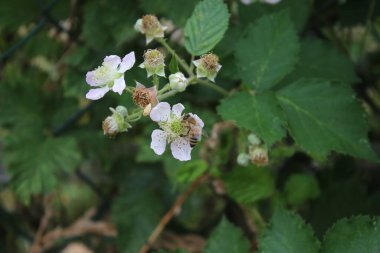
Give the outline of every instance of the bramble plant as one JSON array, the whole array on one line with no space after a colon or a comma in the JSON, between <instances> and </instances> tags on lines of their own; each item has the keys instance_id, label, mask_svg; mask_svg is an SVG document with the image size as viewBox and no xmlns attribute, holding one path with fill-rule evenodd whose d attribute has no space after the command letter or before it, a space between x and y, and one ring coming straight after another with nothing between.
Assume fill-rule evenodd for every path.
<instances>
[{"instance_id":1,"label":"bramble plant","mask_svg":"<svg viewBox=\"0 0 380 253\"><path fill-rule=\"evenodd\" d=\"M380 253L380 180L379 176L380 96L380 4L373 0L365 1L345 0L160 0L42 1L15 0L0 4L1 65L0 82L0 235L0 252L63 253L83 252L168 253L346 253Z\"/></svg>"}]
</instances>

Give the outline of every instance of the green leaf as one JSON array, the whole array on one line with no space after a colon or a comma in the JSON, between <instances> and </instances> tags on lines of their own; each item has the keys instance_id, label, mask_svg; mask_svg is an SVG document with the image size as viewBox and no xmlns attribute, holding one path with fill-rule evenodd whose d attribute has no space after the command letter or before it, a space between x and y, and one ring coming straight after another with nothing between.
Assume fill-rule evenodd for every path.
<instances>
[{"instance_id":1,"label":"green leaf","mask_svg":"<svg viewBox=\"0 0 380 253\"><path fill-rule=\"evenodd\" d=\"M333 85L326 81L318 80L305 80L303 79L288 86L278 92L277 97L287 117L289 130L295 140L303 149L316 158L323 159L333 150L342 153L374 161L378 159L375 154L370 145L367 138L368 127L365 119L364 112L356 100L351 89L345 85Z\"/></svg>"},{"instance_id":2,"label":"green leaf","mask_svg":"<svg viewBox=\"0 0 380 253\"><path fill-rule=\"evenodd\" d=\"M269 145L270 145L279 140L285 136L285 132L282 126L284 121L284 117L273 93L269 92L259 93L255 95L241 92L242 93L237 93L228 98L223 100L221 104L218 108L218 113L226 120L234 120L239 127L248 129L255 133Z\"/></svg>"},{"instance_id":3,"label":"green leaf","mask_svg":"<svg viewBox=\"0 0 380 253\"><path fill-rule=\"evenodd\" d=\"M249 253L250 245L247 239L243 237L243 235L241 231L229 222L224 217L222 220L212 233L205 247L204 253Z\"/></svg>"},{"instance_id":4,"label":"green leaf","mask_svg":"<svg viewBox=\"0 0 380 253\"><path fill-rule=\"evenodd\" d=\"M318 197L320 193L318 183L314 176L306 174L294 174L285 182L284 192L288 203L292 205L300 205L308 200L313 199Z\"/></svg>"},{"instance_id":5,"label":"green leaf","mask_svg":"<svg viewBox=\"0 0 380 253\"><path fill-rule=\"evenodd\" d=\"M177 60L175 56L172 56L171 60L169 64L169 70L171 74L175 74L175 73L179 72L179 69Z\"/></svg>"},{"instance_id":6,"label":"green leaf","mask_svg":"<svg viewBox=\"0 0 380 253\"><path fill-rule=\"evenodd\" d=\"M318 253L320 248L320 242L314 237L312 229L309 225L305 224L303 220L299 216L278 208L272 217L270 225L266 231L260 236L259 243L259 253L264 253L268 252L273 253Z\"/></svg>"},{"instance_id":7,"label":"green leaf","mask_svg":"<svg viewBox=\"0 0 380 253\"><path fill-rule=\"evenodd\" d=\"M272 195L275 189L274 180L269 170L265 168L252 166L250 167L238 167L234 169L230 173L226 175L224 179L226 186L228 192L230 196L240 203L245 204L253 203L261 199L266 198Z\"/></svg>"},{"instance_id":8,"label":"green leaf","mask_svg":"<svg viewBox=\"0 0 380 253\"><path fill-rule=\"evenodd\" d=\"M227 7L223 2L223 0L202 0L196 7L192 15L188 20L185 27L185 46L188 52L194 55L201 55L206 53L213 49L223 37L228 27L229 15Z\"/></svg>"},{"instance_id":9,"label":"green leaf","mask_svg":"<svg viewBox=\"0 0 380 253\"><path fill-rule=\"evenodd\" d=\"M334 81L340 81L349 84L355 83L358 79L355 72L353 63L344 55L327 43L317 39L307 39L302 42L301 47L300 58L293 72L289 76L285 78L284 83L289 83L297 80L301 78L316 78Z\"/></svg>"},{"instance_id":10,"label":"green leaf","mask_svg":"<svg viewBox=\"0 0 380 253\"><path fill-rule=\"evenodd\" d=\"M265 90L274 86L287 74L292 70L297 61L297 57L299 50L299 46L297 34L289 17L287 11L283 11L269 16L265 16L260 19L253 25L251 25L247 28L246 35L242 37L236 45L236 50L235 54L239 71L244 82L253 86L258 90Z\"/></svg>"},{"instance_id":11,"label":"green leaf","mask_svg":"<svg viewBox=\"0 0 380 253\"><path fill-rule=\"evenodd\" d=\"M343 219L337 222L326 234L324 240L322 249L321 253L351 253L366 252L371 253L380 252L380 217L372 218L365 216L358 216L348 219Z\"/></svg>"},{"instance_id":12,"label":"green leaf","mask_svg":"<svg viewBox=\"0 0 380 253\"><path fill-rule=\"evenodd\" d=\"M31 195L45 193L49 192L57 186L59 180L57 175L61 172L70 172L77 166L81 160L81 156L74 139L70 138L48 138L44 140L34 139L30 136L27 138L23 136L22 138L18 137L7 139L4 152L4 160L6 164L11 170L11 184L15 192L23 202L28 203Z\"/></svg>"},{"instance_id":13,"label":"green leaf","mask_svg":"<svg viewBox=\"0 0 380 253\"><path fill-rule=\"evenodd\" d=\"M208 168L208 164L203 160L198 159L200 160L193 160L188 162L181 166L176 170L176 174L175 178L177 183L181 184L185 184L193 182L196 179L204 173Z\"/></svg>"}]
</instances>

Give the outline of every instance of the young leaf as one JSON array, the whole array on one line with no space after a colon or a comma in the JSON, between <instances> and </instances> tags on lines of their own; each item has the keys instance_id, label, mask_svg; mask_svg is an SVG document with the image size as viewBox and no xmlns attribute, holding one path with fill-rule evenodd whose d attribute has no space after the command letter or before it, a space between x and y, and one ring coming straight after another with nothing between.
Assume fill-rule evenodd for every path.
<instances>
[{"instance_id":1,"label":"young leaf","mask_svg":"<svg viewBox=\"0 0 380 253\"><path fill-rule=\"evenodd\" d=\"M218 108L218 112L225 120L234 120L239 127L248 129L255 133L269 145L270 145L279 140L285 136L285 132L282 126L284 121L284 117L273 93L269 92L259 93L255 95L241 92L233 95L228 98L223 100L221 104Z\"/></svg>"},{"instance_id":2,"label":"young leaf","mask_svg":"<svg viewBox=\"0 0 380 253\"><path fill-rule=\"evenodd\" d=\"M177 60L175 56L172 56L171 60L169 64L169 70L171 74L175 74L175 73L179 72L179 69Z\"/></svg>"},{"instance_id":3,"label":"young leaf","mask_svg":"<svg viewBox=\"0 0 380 253\"><path fill-rule=\"evenodd\" d=\"M240 203L245 204L253 203L258 200L268 197L274 192L275 187L273 178L271 174L267 169L252 166L250 167L237 167L224 178L227 190L230 196Z\"/></svg>"},{"instance_id":4,"label":"young leaf","mask_svg":"<svg viewBox=\"0 0 380 253\"><path fill-rule=\"evenodd\" d=\"M297 215L293 214L281 209L277 209L271 219L271 223L267 230L260 236L259 243L259 253L318 253L320 248L320 242L314 237L312 229L309 225L306 225L302 219Z\"/></svg>"},{"instance_id":5,"label":"young leaf","mask_svg":"<svg viewBox=\"0 0 380 253\"><path fill-rule=\"evenodd\" d=\"M292 205L300 205L310 199L314 199L318 197L320 193L318 182L314 176L306 174L294 174L286 181L284 191L286 198L288 203Z\"/></svg>"},{"instance_id":6,"label":"young leaf","mask_svg":"<svg viewBox=\"0 0 380 253\"><path fill-rule=\"evenodd\" d=\"M241 231L230 223L229 223L224 217L217 227L213 232L210 237L205 248L204 253L248 253L249 251L250 245L247 239L243 237L243 235Z\"/></svg>"},{"instance_id":7,"label":"young leaf","mask_svg":"<svg viewBox=\"0 0 380 253\"><path fill-rule=\"evenodd\" d=\"M378 159L370 146L367 137L368 127L364 116L364 112L356 100L350 88L344 85L333 85L326 81L318 80L309 80L303 79L292 84L282 89L278 92L277 97L287 117L289 131L295 140L305 151L318 158L323 159L333 150L342 153L374 161Z\"/></svg>"},{"instance_id":8,"label":"young leaf","mask_svg":"<svg viewBox=\"0 0 380 253\"><path fill-rule=\"evenodd\" d=\"M201 55L206 53L213 49L218 42L222 39L228 27L229 17L227 6L223 2L223 0L202 0L196 7L192 15L188 20L185 27L185 46L188 52L194 55Z\"/></svg>"},{"instance_id":9,"label":"young leaf","mask_svg":"<svg viewBox=\"0 0 380 253\"><path fill-rule=\"evenodd\" d=\"M358 216L348 219L343 219L337 222L326 234L324 240L322 249L322 253L349 253L366 252L371 253L380 252L380 217L372 218L365 216Z\"/></svg>"},{"instance_id":10,"label":"young leaf","mask_svg":"<svg viewBox=\"0 0 380 253\"><path fill-rule=\"evenodd\" d=\"M265 16L260 19L253 25L251 25L247 28L246 35L242 37L236 45L236 50L235 54L237 62L243 81L254 86L258 90L265 90L274 86L287 74L291 71L296 63L299 50L299 46L297 34L289 17L287 11L283 11L269 16Z\"/></svg>"}]
</instances>

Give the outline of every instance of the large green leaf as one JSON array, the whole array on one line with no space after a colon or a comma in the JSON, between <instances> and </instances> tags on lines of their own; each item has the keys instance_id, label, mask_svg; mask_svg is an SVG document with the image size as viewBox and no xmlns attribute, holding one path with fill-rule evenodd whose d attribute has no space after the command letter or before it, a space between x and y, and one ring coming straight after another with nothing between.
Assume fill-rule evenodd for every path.
<instances>
[{"instance_id":1,"label":"large green leaf","mask_svg":"<svg viewBox=\"0 0 380 253\"><path fill-rule=\"evenodd\" d=\"M242 37L236 45L236 50L235 54L240 74L244 82L252 85L258 90L263 90L268 89L274 86L287 74L291 71L296 63L299 46L297 34L289 17L287 11L283 11L272 15L265 16L258 20L255 25L251 25L247 28L246 35Z\"/></svg>"},{"instance_id":2,"label":"large green leaf","mask_svg":"<svg viewBox=\"0 0 380 253\"><path fill-rule=\"evenodd\" d=\"M206 53L213 49L218 42L222 39L228 27L229 15L227 7L223 2L223 0L202 0L196 7L192 15L188 20L185 27L185 46L188 52L194 55L201 55Z\"/></svg>"},{"instance_id":3,"label":"large green leaf","mask_svg":"<svg viewBox=\"0 0 380 253\"><path fill-rule=\"evenodd\" d=\"M222 220L212 233L209 239L205 248L204 253L248 253L249 251L250 245L247 239L243 237L243 235L241 231L230 223L224 218Z\"/></svg>"},{"instance_id":4,"label":"large green leaf","mask_svg":"<svg viewBox=\"0 0 380 253\"><path fill-rule=\"evenodd\" d=\"M292 175L285 183L284 191L287 202L292 205L300 205L307 201L307 200L314 199L318 197L320 193L318 182L313 175L296 173Z\"/></svg>"},{"instance_id":5,"label":"large green leaf","mask_svg":"<svg viewBox=\"0 0 380 253\"><path fill-rule=\"evenodd\" d=\"M371 160L378 160L368 141L367 136L368 127L364 116L364 112L357 101L351 89L345 85L333 85L326 81L318 80L309 80L303 79L288 86L278 92L277 97L286 114L290 133L298 144L306 151L317 158L323 159L333 150L341 153Z\"/></svg>"},{"instance_id":6,"label":"large green leaf","mask_svg":"<svg viewBox=\"0 0 380 253\"><path fill-rule=\"evenodd\" d=\"M224 179L228 193L233 198L238 202L245 204L253 203L258 200L269 197L275 191L274 180L270 171L264 168L252 166L250 167L236 167L233 171L226 175Z\"/></svg>"},{"instance_id":7,"label":"large green leaf","mask_svg":"<svg viewBox=\"0 0 380 253\"><path fill-rule=\"evenodd\" d=\"M4 159L11 172L11 184L15 191L22 201L28 202L31 195L35 194L46 193L54 189L59 180L58 176L60 172L70 172L79 164L81 156L74 139L68 138L49 138L42 140L32 138L29 133L27 136L8 138L6 142L4 153Z\"/></svg>"},{"instance_id":8,"label":"large green leaf","mask_svg":"<svg viewBox=\"0 0 380 253\"><path fill-rule=\"evenodd\" d=\"M218 108L218 112L224 119L235 121L238 126L251 130L261 138L269 145L285 136L285 132L282 127L284 119L281 109L278 104L274 95L272 92L257 93L255 96L244 92L235 94L228 98L223 100L221 104Z\"/></svg>"},{"instance_id":9,"label":"large green leaf","mask_svg":"<svg viewBox=\"0 0 380 253\"><path fill-rule=\"evenodd\" d=\"M297 215L288 212L278 208L275 212L271 220L270 226L267 229L260 237L259 242L259 253L268 253L266 252L275 253L318 253L320 248L320 243L314 236L311 227L305 224L303 220Z\"/></svg>"},{"instance_id":10,"label":"large green leaf","mask_svg":"<svg viewBox=\"0 0 380 253\"><path fill-rule=\"evenodd\" d=\"M365 216L357 216L349 219L343 219L339 221L326 233L322 249L322 253L375 253L380 252L380 217L372 218Z\"/></svg>"},{"instance_id":11,"label":"large green leaf","mask_svg":"<svg viewBox=\"0 0 380 253\"><path fill-rule=\"evenodd\" d=\"M348 84L358 81L358 79L355 73L353 63L344 55L338 51L332 46L318 39L305 39L301 44L300 58L293 72L289 76L285 78L284 82L287 83L295 81L301 78L318 78L328 80L341 81Z\"/></svg>"}]
</instances>

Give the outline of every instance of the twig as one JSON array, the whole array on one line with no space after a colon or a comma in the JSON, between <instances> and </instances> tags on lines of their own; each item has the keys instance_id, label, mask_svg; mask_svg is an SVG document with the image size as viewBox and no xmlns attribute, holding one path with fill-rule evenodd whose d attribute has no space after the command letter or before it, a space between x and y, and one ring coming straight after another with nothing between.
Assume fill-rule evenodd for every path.
<instances>
[{"instance_id":1,"label":"twig","mask_svg":"<svg viewBox=\"0 0 380 253\"><path fill-rule=\"evenodd\" d=\"M147 253L158 237L164 229L169 222L178 211L179 209L192 192L204 182L209 176L209 174L205 173L199 177L194 181L193 182L187 190L179 196L169 211L164 215L159 223L149 237L147 243L140 249L139 253Z\"/></svg>"}]
</instances>

